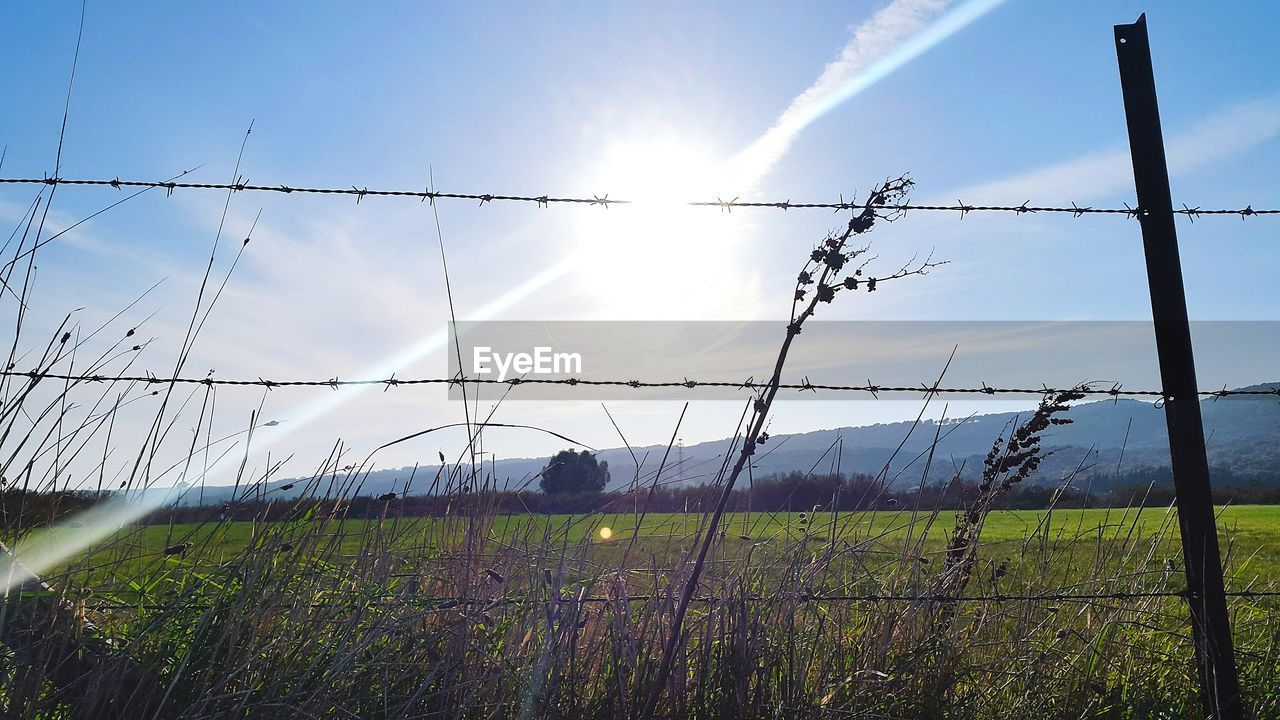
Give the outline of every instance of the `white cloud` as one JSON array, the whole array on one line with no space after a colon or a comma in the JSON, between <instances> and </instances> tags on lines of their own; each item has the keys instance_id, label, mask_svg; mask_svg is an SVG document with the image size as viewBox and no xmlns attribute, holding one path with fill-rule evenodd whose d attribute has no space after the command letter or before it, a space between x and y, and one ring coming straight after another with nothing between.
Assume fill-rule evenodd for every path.
<instances>
[{"instance_id":1,"label":"white cloud","mask_svg":"<svg viewBox=\"0 0 1280 720\"><path fill-rule=\"evenodd\" d=\"M1071 200L1083 202L1127 191L1132 193L1133 179L1129 148L1121 146L1113 149L1095 151L1080 157L1000 180L967 187L952 192L938 202L948 202L959 198L971 203L994 204L1019 204L1028 200L1038 203L1061 203ZM1246 151L1280 135L1280 96L1229 105L1191 127L1165 139L1170 175L1186 175L1233 155Z\"/></svg>"}]
</instances>

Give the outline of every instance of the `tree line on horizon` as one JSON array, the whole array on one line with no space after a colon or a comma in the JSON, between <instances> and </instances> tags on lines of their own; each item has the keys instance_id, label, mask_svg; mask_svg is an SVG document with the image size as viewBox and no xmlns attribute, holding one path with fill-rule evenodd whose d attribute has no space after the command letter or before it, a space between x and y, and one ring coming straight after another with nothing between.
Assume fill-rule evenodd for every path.
<instances>
[{"instance_id":1,"label":"tree line on horizon","mask_svg":"<svg viewBox=\"0 0 1280 720\"><path fill-rule=\"evenodd\" d=\"M423 517L476 513L497 514L579 514L603 512L703 513L716 503L721 489L715 485L640 487L630 490L606 492L599 489L600 477L593 472L591 488L558 479L538 491L491 491L444 495L359 495L348 498L251 499L208 506L178 506L158 509L137 522L144 524L226 521L276 521L303 518L308 512L348 518ZM791 473L755 479L749 486L733 490L727 509L732 512L806 512L916 509L929 511L961 509L977 492L977 484L967 480L886 487L873 476ZM1162 507L1173 503L1173 489L1169 468L1142 468L1120 475L1086 474L1060 485L1025 485L1014 488L996 502L994 509ZM77 491L42 493L12 489L0 492L0 528L29 528L67 519L111 496ZM1280 484L1220 469L1213 471L1215 500L1218 504L1280 504Z\"/></svg>"}]
</instances>

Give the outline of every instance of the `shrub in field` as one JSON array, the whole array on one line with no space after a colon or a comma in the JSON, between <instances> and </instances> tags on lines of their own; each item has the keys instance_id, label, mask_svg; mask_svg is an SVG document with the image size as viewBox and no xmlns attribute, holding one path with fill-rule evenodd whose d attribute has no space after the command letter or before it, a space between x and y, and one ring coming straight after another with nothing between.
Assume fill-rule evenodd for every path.
<instances>
[{"instance_id":1,"label":"shrub in field","mask_svg":"<svg viewBox=\"0 0 1280 720\"><path fill-rule=\"evenodd\" d=\"M567 494L576 494L603 491L610 479L607 462L598 461L596 457L586 450L575 452L571 449L561 451L552 457L542 472L540 487L545 493L554 495Z\"/></svg>"}]
</instances>

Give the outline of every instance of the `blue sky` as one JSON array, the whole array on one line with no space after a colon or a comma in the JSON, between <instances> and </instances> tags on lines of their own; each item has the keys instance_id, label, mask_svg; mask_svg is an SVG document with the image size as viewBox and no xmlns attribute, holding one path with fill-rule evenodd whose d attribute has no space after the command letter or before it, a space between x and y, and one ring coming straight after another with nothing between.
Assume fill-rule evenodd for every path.
<instances>
[{"instance_id":1,"label":"blue sky","mask_svg":"<svg viewBox=\"0 0 1280 720\"><path fill-rule=\"evenodd\" d=\"M972 3L937 0L829 3L466 4L386 3L357 8L337 4L89 3L62 160L63 177L165 178L200 164L196 180L228 182L245 129L254 121L240 173L254 183L422 189L433 174L437 188L466 192L715 198L720 183L749 198L831 201L906 171L916 179L915 201L1117 205L1134 201L1111 27L1147 10L1176 203L1280 208L1280 5L1253 3L991 2L989 12L803 127L776 158L747 177L721 178L723 164L757 142L844 52L857 70ZM520 320L785 319L791 284L811 245L841 220L823 211L662 211L441 202L439 209L458 316ZM185 374L230 377L358 377L391 367L400 377L444 375L444 353L405 354L442 330L448 314L432 208L414 201L237 194L214 266L222 272L260 210L255 236L199 340ZM872 235L885 268L930 250L951 263L930 275L824 307L823 319L1142 319L1150 313L1137 224L1110 217L916 215ZM28 346L38 345L69 310L89 329L164 281L113 327L121 332L151 315L138 334L153 341L134 368L171 369L226 199L220 193L151 192L99 217L42 250ZM461 408L437 388L344 394L321 390L219 390L216 434L242 429L257 406L282 425L261 430L248 452L253 468L290 455L285 475L306 473L340 436L358 459L385 440L462 418ZM8 4L0 10L5 177L51 174L81 7L79 3ZM1191 315L1200 319L1268 320L1280 318L1278 220L1222 218L1179 224ZM599 448L620 443L597 403L504 403L495 420L544 426ZM775 413L775 433L914 417L917 402L784 403ZM609 407L632 443L665 442L679 412L678 403L623 403ZM688 443L731 435L739 405L709 402L691 406L682 434ZM65 225L117 199L114 190L62 188L54 204L54 223ZM463 436L445 434L380 455L382 467L459 453ZM503 456L545 455L563 443L536 434L508 431L487 437L486 448ZM0 188L0 218L13 227L37 188ZM141 402L122 418L121 443L147 413ZM1008 404L952 406L951 415Z\"/></svg>"}]
</instances>

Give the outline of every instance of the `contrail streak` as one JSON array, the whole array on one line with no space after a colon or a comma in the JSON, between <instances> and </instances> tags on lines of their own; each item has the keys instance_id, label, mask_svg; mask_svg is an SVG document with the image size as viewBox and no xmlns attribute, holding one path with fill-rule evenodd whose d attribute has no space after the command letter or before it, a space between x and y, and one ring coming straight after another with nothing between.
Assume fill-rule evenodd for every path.
<instances>
[{"instance_id":1,"label":"contrail streak","mask_svg":"<svg viewBox=\"0 0 1280 720\"><path fill-rule=\"evenodd\" d=\"M746 191L766 175L789 150L799 133L813 122L1005 2L1007 0L966 0L926 26L926 22L948 5L947 0L896 0L857 28L851 40L842 50L838 59L828 64L818 79L792 102L768 131L729 161L727 176L738 183L734 189Z\"/></svg>"}]
</instances>

